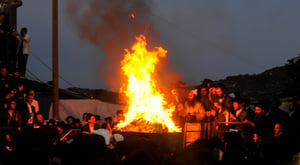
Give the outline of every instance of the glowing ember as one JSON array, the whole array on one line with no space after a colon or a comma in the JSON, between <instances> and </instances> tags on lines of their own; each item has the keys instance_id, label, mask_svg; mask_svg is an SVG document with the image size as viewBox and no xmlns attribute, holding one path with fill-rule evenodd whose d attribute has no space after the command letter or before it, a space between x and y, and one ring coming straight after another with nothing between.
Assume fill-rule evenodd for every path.
<instances>
[{"instance_id":1,"label":"glowing ember","mask_svg":"<svg viewBox=\"0 0 300 165\"><path fill-rule=\"evenodd\" d=\"M126 53L121 63L123 72L128 79L128 82L121 88L121 92L125 93L127 97L128 106L128 110L125 114L125 121L121 123L116 126L117 129L122 131L141 132L179 132L182 130L176 126L172 120L172 113L174 110L174 105L168 105L159 91L155 81L152 76L155 70L155 66L158 62L160 57L166 57L167 51L160 47L156 47L154 51L147 51L146 45L145 36L141 35L142 36L136 38L137 42L132 46L131 50L125 49Z\"/></svg>"},{"instance_id":2,"label":"glowing ember","mask_svg":"<svg viewBox=\"0 0 300 165\"><path fill-rule=\"evenodd\" d=\"M133 20L135 17L134 13L131 13L130 16Z\"/></svg>"}]
</instances>

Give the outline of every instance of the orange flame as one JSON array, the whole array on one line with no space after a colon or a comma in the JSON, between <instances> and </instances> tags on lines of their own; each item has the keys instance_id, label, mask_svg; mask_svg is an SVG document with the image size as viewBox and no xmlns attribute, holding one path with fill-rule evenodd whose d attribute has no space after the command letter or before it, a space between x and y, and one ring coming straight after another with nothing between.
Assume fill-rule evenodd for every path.
<instances>
[{"instance_id":1,"label":"orange flame","mask_svg":"<svg viewBox=\"0 0 300 165\"><path fill-rule=\"evenodd\" d=\"M159 57L166 57L167 51L160 47L155 47L155 51L148 51L146 47L146 40L145 36L141 35L138 37L136 37L137 41L132 47L131 50L125 49L126 55L125 53L124 58L121 62L123 72L128 79L127 85L121 88L121 92L124 92L127 98L128 106L128 110L125 114L125 121L117 125L117 129L134 132L179 132L182 130L176 126L172 120L172 113L175 108L173 105L167 105L167 102L164 100L163 95L159 90L154 79L152 79L152 75L155 71L155 66L159 61Z\"/></svg>"}]
</instances>

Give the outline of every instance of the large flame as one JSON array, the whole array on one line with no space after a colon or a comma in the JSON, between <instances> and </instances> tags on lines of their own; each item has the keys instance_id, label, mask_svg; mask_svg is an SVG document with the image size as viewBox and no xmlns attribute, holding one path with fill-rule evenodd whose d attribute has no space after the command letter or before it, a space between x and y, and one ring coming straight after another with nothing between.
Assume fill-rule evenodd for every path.
<instances>
[{"instance_id":1,"label":"large flame","mask_svg":"<svg viewBox=\"0 0 300 165\"><path fill-rule=\"evenodd\" d=\"M141 132L179 132L182 130L176 126L172 120L172 113L175 108L173 105L168 105L164 99L164 95L160 91L157 86L155 81L152 76L155 71L155 66L159 61L159 57L166 57L167 51L161 47L157 47L152 51L148 51L146 47L147 45L145 36L141 35L138 37L136 37L137 41L132 47L131 50L125 49L126 55L125 53L124 58L121 63L123 73L124 73L128 80L126 84L125 83L121 89L121 92L126 94L128 105L128 111L124 114L125 120L117 125L117 129L122 131Z\"/></svg>"}]
</instances>

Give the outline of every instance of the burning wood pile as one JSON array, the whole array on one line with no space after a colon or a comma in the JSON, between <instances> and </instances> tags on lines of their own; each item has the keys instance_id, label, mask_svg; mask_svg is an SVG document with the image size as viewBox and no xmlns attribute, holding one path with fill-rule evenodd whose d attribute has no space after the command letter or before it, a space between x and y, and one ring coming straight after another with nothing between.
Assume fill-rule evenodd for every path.
<instances>
[{"instance_id":1,"label":"burning wood pile","mask_svg":"<svg viewBox=\"0 0 300 165\"><path fill-rule=\"evenodd\" d=\"M157 87L155 79L153 78L153 74L155 71L155 65L159 62L159 58L166 57L167 51L161 47L155 47L155 49L151 51L147 50L146 36L140 35L142 36L136 37L137 41L130 49L125 49L126 54L124 55L124 59L121 61L122 71L127 79L127 82L123 84L121 88L121 92L125 94L127 98L128 109L124 113L125 117L125 121L118 124L115 128L116 130L130 132L158 133L165 132L180 132L181 128L176 127L172 119L172 114L175 109L175 105L170 105L165 101L164 96Z\"/></svg>"}]
</instances>

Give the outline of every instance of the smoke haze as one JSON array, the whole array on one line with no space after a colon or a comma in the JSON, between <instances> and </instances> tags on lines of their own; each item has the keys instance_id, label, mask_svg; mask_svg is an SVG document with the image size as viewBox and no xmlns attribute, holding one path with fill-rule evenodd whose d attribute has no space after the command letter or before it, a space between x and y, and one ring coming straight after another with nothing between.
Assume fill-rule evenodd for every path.
<instances>
[{"instance_id":1,"label":"smoke haze","mask_svg":"<svg viewBox=\"0 0 300 165\"><path fill-rule=\"evenodd\" d=\"M105 53L105 58L101 63L99 68L101 77L105 77L107 84L113 89L119 89L121 80L120 69L120 61L122 60L124 52L124 48L130 48L135 41L135 37L141 34L147 35L146 36L148 44L151 45L150 41L156 42L157 38L155 32L152 28L153 21L151 19L151 1L147 0L91 0L87 1L77 0L67 0L66 10L68 14L68 20L75 25L76 30L79 32L80 38L87 40L93 44L100 47Z\"/></svg>"}]
</instances>

